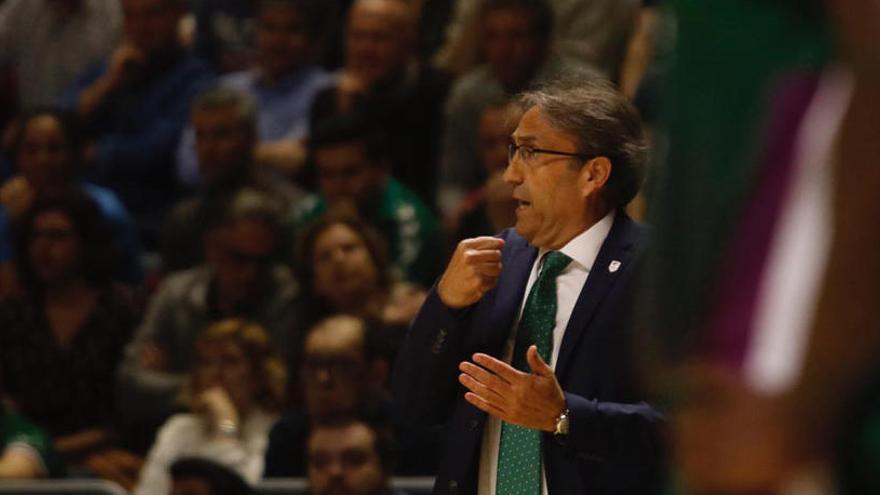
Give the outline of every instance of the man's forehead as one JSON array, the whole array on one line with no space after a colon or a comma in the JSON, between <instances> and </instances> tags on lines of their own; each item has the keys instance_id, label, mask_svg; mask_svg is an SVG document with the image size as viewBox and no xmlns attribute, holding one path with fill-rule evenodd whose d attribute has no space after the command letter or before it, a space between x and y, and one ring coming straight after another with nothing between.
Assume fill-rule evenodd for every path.
<instances>
[{"instance_id":1,"label":"man's forehead","mask_svg":"<svg viewBox=\"0 0 880 495\"><path fill-rule=\"evenodd\" d=\"M537 142L541 142L552 141L556 142L565 141L575 143L576 139L568 133L554 127L538 107L531 107L522 115L516 128L511 136L512 140L518 144L533 144Z\"/></svg>"},{"instance_id":2,"label":"man's forehead","mask_svg":"<svg viewBox=\"0 0 880 495\"><path fill-rule=\"evenodd\" d=\"M315 429L309 439L309 449L313 452L335 452L339 453L353 449L371 449L374 438L374 432L365 424L360 422L356 422L345 425L333 426L320 426Z\"/></svg>"},{"instance_id":3,"label":"man's forehead","mask_svg":"<svg viewBox=\"0 0 880 495\"><path fill-rule=\"evenodd\" d=\"M363 325L347 324L333 324L313 329L308 335L306 341L306 350L309 354L316 353L325 353L331 352L338 354L347 351L361 352L363 348L365 338Z\"/></svg>"},{"instance_id":4,"label":"man's forehead","mask_svg":"<svg viewBox=\"0 0 880 495\"><path fill-rule=\"evenodd\" d=\"M258 245L257 249L274 244L275 238L275 233L268 223L259 219L253 218L242 218L230 222L219 229L219 240L227 246L231 246L240 249L246 249Z\"/></svg>"},{"instance_id":5,"label":"man's forehead","mask_svg":"<svg viewBox=\"0 0 880 495\"><path fill-rule=\"evenodd\" d=\"M195 109L192 113L191 117L194 124L209 124L218 125L227 124L234 125L243 124L242 120L237 113L235 109L226 107L211 108Z\"/></svg>"},{"instance_id":6,"label":"man's forehead","mask_svg":"<svg viewBox=\"0 0 880 495\"><path fill-rule=\"evenodd\" d=\"M193 126L198 136L200 131L217 132L224 132L229 131L230 135L234 131L240 131L244 132L244 125L236 120L199 120L193 119Z\"/></svg>"},{"instance_id":7,"label":"man's forehead","mask_svg":"<svg viewBox=\"0 0 880 495\"><path fill-rule=\"evenodd\" d=\"M356 0L350 11L349 23L360 19L369 18L375 20L383 20L401 27L406 24L409 14L407 4L400 0Z\"/></svg>"},{"instance_id":8,"label":"man's forehead","mask_svg":"<svg viewBox=\"0 0 880 495\"><path fill-rule=\"evenodd\" d=\"M533 25L534 17L532 10L524 8L511 6L512 7L505 7L490 9L485 12L483 19L487 26L497 24L520 31L524 29L531 33Z\"/></svg>"},{"instance_id":9,"label":"man's forehead","mask_svg":"<svg viewBox=\"0 0 880 495\"><path fill-rule=\"evenodd\" d=\"M348 167L356 168L367 167L367 151L365 143L358 141L352 141L333 144L319 146L314 149L314 153L320 167L326 164L339 165L343 164Z\"/></svg>"},{"instance_id":10,"label":"man's forehead","mask_svg":"<svg viewBox=\"0 0 880 495\"><path fill-rule=\"evenodd\" d=\"M259 22L274 21L286 22L292 20L302 22L302 16L300 10L292 4L274 2L270 2L259 9L258 16Z\"/></svg>"}]
</instances>

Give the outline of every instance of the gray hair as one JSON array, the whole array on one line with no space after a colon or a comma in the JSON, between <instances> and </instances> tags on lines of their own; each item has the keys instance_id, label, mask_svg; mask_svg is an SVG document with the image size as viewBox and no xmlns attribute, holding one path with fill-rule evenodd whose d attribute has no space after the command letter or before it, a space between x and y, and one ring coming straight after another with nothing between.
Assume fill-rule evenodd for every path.
<instances>
[{"instance_id":1,"label":"gray hair","mask_svg":"<svg viewBox=\"0 0 880 495\"><path fill-rule=\"evenodd\" d=\"M193 101L191 109L192 113L203 111L232 110L242 126L255 134L257 126L257 111L256 104L252 96L247 93L237 89L223 86L214 86L198 94Z\"/></svg>"},{"instance_id":2,"label":"gray hair","mask_svg":"<svg viewBox=\"0 0 880 495\"><path fill-rule=\"evenodd\" d=\"M577 153L591 157L604 156L610 160L612 168L603 196L611 208L624 207L635 197L644 179L647 150L640 117L634 106L607 81L589 73L572 73L520 94L517 100L522 110L526 111L534 107L538 108L553 128L569 134L576 139Z\"/></svg>"},{"instance_id":3,"label":"gray hair","mask_svg":"<svg viewBox=\"0 0 880 495\"><path fill-rule=\"evenodd\" d=\"M244 220L256 220L267 224L272 230L277 232L280 228L283 212L283 205L280 200L264 192L251 187L243 187L234 193L227 206L225 212L224 224L229 225Z\"/></svg>"}]
</instances>

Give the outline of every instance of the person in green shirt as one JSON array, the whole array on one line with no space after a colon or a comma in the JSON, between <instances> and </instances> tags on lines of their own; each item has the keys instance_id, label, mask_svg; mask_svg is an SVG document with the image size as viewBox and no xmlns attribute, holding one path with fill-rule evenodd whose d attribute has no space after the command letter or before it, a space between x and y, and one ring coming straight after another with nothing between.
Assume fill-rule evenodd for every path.
<instances>
[{"instance_id":1,"label":"person in green shirt","mask_svg":"<svg viewBox=\"0 0 880 495\"><path fill-rule=\"evenodd\" d=\"M353 213L378 230L388 245L389 258L401 277L415 283L430 286L438 272L442 249L439 225L434 215L420 197L390 175L389 152L393 145L369 123L358 118L341 117L328 120L311 132L308 148L310 158L316 169L319 189L319 193L305 201L303 207L296 213L298 226L306 226L330 210Z\"/></svg>"},{"instance_id":2,"label":"person in green shirt","mask_svg":"<svg viewBox=\"0 0 880 495\"><path fill-rule=\"evenodd\" d=\"M49 477L57 477L61 475L63 470L59 459L55 453L50 438L44 431L21 416L6 409L0 402L0 479L25 479Z\"/></svg>"}]
</instances>

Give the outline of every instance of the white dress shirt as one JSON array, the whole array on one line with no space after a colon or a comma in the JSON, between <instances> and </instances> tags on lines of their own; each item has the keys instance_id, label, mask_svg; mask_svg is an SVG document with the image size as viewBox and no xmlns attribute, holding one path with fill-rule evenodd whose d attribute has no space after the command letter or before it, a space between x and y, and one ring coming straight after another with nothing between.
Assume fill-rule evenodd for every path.
<instances>
[{"instance_id":1,"label":"white dress shirt","mask_svg":"<svg viewBox=\"0 0 880 495\"><path fill-rule=\"evenodd\" d=\"M164 495L170 492L172 482L169 472L170 466L180 457L199 457L216 462L236 472L250 483L255 483L261 478L264 465L264 458L268 443L269 433L278 416L255 408L244 418L240 426L240 435L236 437L218 437L210 434L207 421L202 415L186 413L173 415L160 429L142 470L139 482L134 491L134 495Z\"/></svg>"},{"instance_id":2,"label":"white dress shirt","mask_svg":"<svg viewBox=\"0 0 880 495\"><path fill-rule=\"evenodd\" d=\"M611 229L616 211L612 210L598 222L574 238L559 250L573 260L556 279L557 308L553 333L553 346L549 364L554 370L565 331L572 312L602 245ZM478 495L495 495L501 428L501 420L490 415L487 419L484 431L480 458ZM529 293L538 276L545 255L549 250L541 249L533 265L516 321L503 351L503 358L506 363L511 363L515 343L516 329ZM542 466L542 494L548 495L547 485Z\"/></svg>"}]
</instances>

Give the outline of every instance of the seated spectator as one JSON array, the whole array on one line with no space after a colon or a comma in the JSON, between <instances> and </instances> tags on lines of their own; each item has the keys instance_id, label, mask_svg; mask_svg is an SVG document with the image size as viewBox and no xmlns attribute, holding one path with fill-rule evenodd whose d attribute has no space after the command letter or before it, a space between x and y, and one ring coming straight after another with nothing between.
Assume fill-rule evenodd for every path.
<instances>
[{"instance_id":1,"label":"seated spectator","mask_svg":"<svg viewBox=\"0 0 880 495\"><path fill-rule=\"evenodd\" d=\"M231 203L221 223L206 235L204 264L191 269L172 274L165 279L150 302L146 315L126 353L121 378L124 412L128 420L137 422L166 417L181 405L178 401L182 386L191 367L196 339L212 322L227 318L245 318L266 328L278 349L288 349L292 338L290 334L297 316L293 303L298 289L286 268L274 262L279 237L277 208L262 194L244 189Z\"/></svg>"},{"instance_id":2,"label":"seated spectator","mask_svg":"<svg viewBox=\"0 0 880 495\"><path fill-rule=\"evenodd\" d=\"M258 325L239 319L227 319L209 326L196 342L194 366L190 374L191 412L174 415L163 425L150 452L135 491L136 495L167 494L172 484L169 469L174 462L183 457L199 457L214 461L232 470L252 484L259 480L263 471L264 458L269 432L281 403L284 387L284 372L282 363L273 353L273 344L265 330Z\"/></svg>"},{"instance_id":3,"label":"seated spectator","mask_svg":"<svg viewBox=\"0 0 880 495\"><path fill-rule=\"evenodd\" d=\"M307 133L309 111L316 94L331 83L330 75L315 64L321 44L325 16L323 0L260 0L257 27L257 62L253 68L224 76L219 81L220 85L238 89L252 95L256 103L256 147L254 151L256 163L288 177L295 177L301 170L305 160L305 152L302 140ZM177 152L179 176L182 182L188 185L200 181L195 141L197 137L191 127L185 131Z\"/></svg>"},{"instance_id":4,"label":"seated spectator","mask_svg":"<svg viewBox=\"0 0 880 495\"><path fill-rule=\"evenodd\" d=\"M41 478L48 477L55 477L61 475L61 465L54 451L51 440L45 431L18 414L5 408L3 390L0 388L0 480ZM0 386L2 386L2 376L0 376Z\"/></svg>"},{"instance_id":5,"label":"seated spectator","mask_svg":"<svg viewBox=\"0 0 880 495\"><path fill-rule=\"evenodd\" d=\"M63 93L83 71L98 63L111 53L119 38L122 26L122 11L119 0L6 0L0 8L0 66L11 64L14 68L19 111L54 105Z\"/></svg>"},{"instance_id":6,"label":"seated spectator","mask_svg":"<svg viewBox=\"0 0 880 495\"><path fill-rule=\"evenodd\" d=\"M307 200L299 216L299 224L307 224L330 210L354 213L382 234L389 248L389 256L393 266L406 280L426 286L431 286L437 273L441 252L439 225L430 210L414 193L390 175L389 149L398 143L388 143L382 134L369 128L366 122L355 119L336 118L323 123L321 127L313 129L309 144L309 152L317 170L320 194Z\"/></svg>"},{"instance_id":7,"label":"seated spectator","mask_svg":"<svg viewBox=\"0 0 880 495\"><path fill-rule=\"evenodd\" d=\"M201 261L204 253L203 240L206 231L220 223L229 203L243 187L260 191L275 200L282 210L289 210L305 198L305 191L262 169L254 167L253 154L256 146L257 116L253 100L245 93L235 89L221 86L206 91L197 96L193 104L191 120L195 135L195 144L199 159L200 174L203 179L202 188L197 196L183 200L174 207L163 230L162 261L165 272L191 268Z\"/></svg>"},{"instance_id":8,"label":"seated spectator","mask_svg":"<svg viewBox=\"0 0 880 495\"><path fill-rule=\"evenodd\" d=\"M306 439L310 429L315 423L329 418L361 413L390 421L391 413L390 394L387 385L390 364L386 342L378 329L355 317L339 315L323 320L307 332L302 348L302 355L290 362L299 363L298 369L291 368L291 373L297 372L299 380L292 384L299 388L290 392L291 396L301 395L302 406L293 406L272 429L266 457L266 477L303 476L306 465L304 457ZM433 475L439 442L424 435L398 429L403 442L400 446L401 460L397 473L403 475Z\"/></svg>"},{"instance_id":9,"label":"seated spectator","mask_svg":"<svg viewBox=\"0 0 880 495\"><path fill-rule=\"evenodd\" d=\"M449 88L449 77L427 65L420 65L414 53L416 21L411 2L400 0L354 0L348 15L344 42L345 62L335 85L317 95L312 112L312 127L320 126L322 122L335 116L359 113L366 116L372 125L377 127L395 143L389 151L388 156L391 174L433 207L443 103Z\"/></svg>"},{"instance_id":10,"label":"seated spectator","mask_svg":"<svg viewBox=\"0 0 880 495\"><path fill-rule=\"evenodd\" d=\"M302 349L300 382L306 414L315 418L355 412L365 406L373 407L390 399L390 393L387 387L390 364L385 353L385 343L378 329L369 326L364 320L351 316L339 315L323 320L306 334Z\"/></svg>"},{"instance_id":11,"label":"seated spectator","mask_svg":"<svg viewBox=\"0 0 880 495\"><path fill-rule=\"evenodd\" d=\"M384 495L401 494L391 489L391 476L395 459L392 434L388 428L378 424L352 418L335 420L316 425L309 436L307 445L309 490L312 495L330 495L342 493L357 495Z\"/></svg>"},{"instance_id":12,"label":"seated spectator","mask_svg":"<svg viewBox=\"0 0 880 495\"><path fill-rule=\"evenodd\" d=\"M453 86L446 104L441 157L441 173L438 196L440 209L447 215L455 211L466 192L480 186L486 179L486 173L480 159L478 131L481 109L487 104L522 91L532 84L558 75L562 68L561 62L550 54L550 41L553 30L553 12L547 0L485 0L480 15L480 29L486 63L464 74Z\"/></svg>"},{"instance_id":13,"label":"seated spectator","mask_svg":"<svg viewBox=\"0 0 880 495\"><path fill-rule=\"evenodd\" d=\"M152 248L157 240L158 228L177 192L174 170L174 151L185 123L191 97L209 76L208 67L184 51L178 40L178 23L187 11L185 0L121 0L124 13L124 37L106 62L83 76L65 98L66 105L76 110L96 139L87 156L94 160L93 177L118 193L137 220L145 244Z\"/></svg>"},{"instance_id":14,"label":"seated spectator","mask_svg":"<svg viewBox=\"0 0 880 495\"><path fill-rule=\"evenodd\" d=\"M479 129L479 147L481 160L488 177L481 187L468 192L459 206L447 229L451 234L448 245L454 247L463 239L496 234L506 228L514 226L515 220L515 210L517 202L513 197L512 187L503 180L503 174L508 165L508 147L518 119L511 118L514 108L503 99L487 105L480 114Z\"/></svg>"},{"instance_id":15,"label":"seated spectator","mask_svg":"<svg viewBox=\"0 0 880 495\"><path fill-rule=\"evenodd\" d=\"M606 78L616 79L626 50L628 38L634 28L640 4L651 3L637 0L548 0L554 14L554 31L551 42L554 52L558 54L564 63L580 65L586 64L602 72ZM446 43L437 55L437 64L457 74L463 74L480 62L480 51L474 48L479 44L479 27L481 10L488 0L455 1L455 11L448 30Z\"/></svg>"},{"instance_id":16,"label":"seated spectator","mask_svg":"<svg viewBox=\"0 0 880 495\"><path fill-rule=\"evenodd\" d=\"M53 110L45 109L23 115L19 120L14 138L13 157L18 174L0 185L0 295L7 294L15 288L10 223L21 217L30 207L35 196L42 191L54 187L72 187L81 190L96 204L105 220L110 225L116 246L121 256L114 278L129 284L138 284L143 276L140 261L141 251L136 228L127 211L114 193L110 190L81 180L84 167L82 161L82 135L73 115Z\"/></svg>"},{"instance_id":17,"label":"seated spectator","mask_svg":"<svg viewBox=\"0 0 880 495\"><path fill-rule=\"evenodd\" d=\"M183 457L172 463L169 469L172 480L172 486L170 495L253 495L254 491L238 474L222 465L209 460L192 457Z\"/></svg>"},{"instance_id":18,"label":"seated spectator","mask_svg":"<svg viewBox=\"0 0 880 495\"><path fill-rule=\"evenodd\" d=\"M339 315L320 321L305 333L302 347L290 353L288 403L288 410L272 430L266 457L265 477L300 477L305 475L305 441L311 424L317 418L349 414L364 409L388 408L388 394L386 387L389 363L382 352L382 343L379 334L363 320L352 316Z\"/></svg>"},{"instance_id":19,"label":"seated spectator","mask_svg":"<svg viewBox=\"0 0 880 495\"><path fill-rule=\"evenodd\" d=\"M117 368L136 321L131 304L109 283L114 257L108 230L94 204L77 190L48 191L40 195L22 219L17 230L17 265L25 291L23 295L0 302L0 363L6 392L23 415L45 428L68 463L87 466L113 449L116 417L114 385ZM132 459L122 455L114 457L123 464Z\"/></svg>"},{"instance_id":20,"label":"seated spectator","mask_svg":"<svg viewBox=\"0 0 880 495\"><path fill-rule=\"evenodd\" d=\"M390 271L383 241L375 231L354 217L340 214L329 214L316 221L302 235L297 265L304 289L303 322L307 328L324 318L336 314L346 314L381 323L387 329L404 331L415 316L426 295L425 290L410 283L395 280Z\"/></svg>"}]
</instances>

